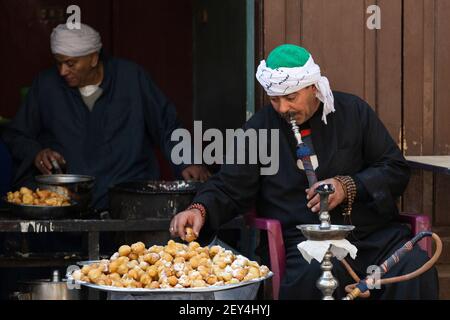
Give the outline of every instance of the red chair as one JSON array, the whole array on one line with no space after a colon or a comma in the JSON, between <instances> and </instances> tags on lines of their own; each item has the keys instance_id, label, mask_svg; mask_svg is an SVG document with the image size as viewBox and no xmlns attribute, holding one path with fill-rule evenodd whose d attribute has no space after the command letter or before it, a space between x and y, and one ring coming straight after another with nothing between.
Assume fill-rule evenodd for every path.
<instances>
[{"instance_id":1,"label":"red chair","mask_svg":"<svg viewBox=\"0 0 450 320\"><path fill-rule=\"evenodd\" d=\"M271 269L274 274L272 280L272 294L274 300L278 300L281 281L285 270L285 250L282 232L281 223L275 219L269 219L257 217L255 210L245 215L247 225L258 230L262 230L267 231L267 236L269 248L270 264ZM414 235L422 231L431 231L431 225L429 217L425 215L418 215L406 213L401 213L399 221L403 223L409 224ZM432 256L431 239L429 236L419 242L420 247L427 252L430 257Z\"/></svg>"}]
</instances>

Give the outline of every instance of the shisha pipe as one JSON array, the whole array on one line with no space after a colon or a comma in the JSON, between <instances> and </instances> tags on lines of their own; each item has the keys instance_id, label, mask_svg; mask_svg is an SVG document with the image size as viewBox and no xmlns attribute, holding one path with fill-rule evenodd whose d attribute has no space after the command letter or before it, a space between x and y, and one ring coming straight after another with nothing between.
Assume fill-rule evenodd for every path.
<instances>
[{"instance_id":1,"label":"shisha pipe","mask_svg":"<svg viewBox=\"0 0 450 320\"><path fill-rule=\"evenodd\" d=\"M374 273L368 276L364 280L360 280L359 278L350 266L345 260L340 260L349 273L357 283L357 284L350 285L345 288L348 293L342 300L354 300L359 296L368 297L370 294L370 289L377 285L382 285L410 280L422 274L430 269L436 262L440 256L442 251L442 242L439 236L432 232L425 231L418 234L412 239L406 243L392 255L379 267L381 271L378 273ZM423 266L412 272L405 275L383 279L379 279L390 270L393 266L397 264L404 255L412 250L415 244L425 237L432 237L436 244L436 249L434 254L430 260L426 262Z\"/></svg>"},{"instance_id":2,"label":"shisha pipe","mask_svg":"<svg viewBox=\"0 0 450 320\"><path fill-rule=\"evenodd\" d=\"M317 182L317 177L314 170L311 160L312 151L302 140L299 128L292 113L289 116L289 121L292 127L293 132L297 141L297 145L296 154L298 159L302 162L308 181L310 188Z\"/></svg>"}]
</instances>

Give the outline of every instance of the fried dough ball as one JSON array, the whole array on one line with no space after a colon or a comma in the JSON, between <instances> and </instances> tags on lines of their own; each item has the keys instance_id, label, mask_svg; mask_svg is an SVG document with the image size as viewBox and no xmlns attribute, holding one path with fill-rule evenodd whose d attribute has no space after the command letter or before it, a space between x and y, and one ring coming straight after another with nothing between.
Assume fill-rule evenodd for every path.
<instances>
[{"instance_id":1,"label":"fried dough ball","mask_svg":"<svg viewBox=\"0 0 450 320\"><path fill-rule=\"evenodd\" d=\"M260 276L263 277L267 276L269 274L270 270L267 266L263 265L260 268Z\"/></svg>"},{"instance_id":2,"label":"fried dough ball","mask_svg":"<svg viewBox=\"0 0 450 320\"><path fill-rule=\"evenodd\" d=\"M119 265L120 265L118 260L116 260L112 261L109 265L109 272L113 273L117 272Z\"/></svg>"},{"instance_id":3,"label":"fried dough ball","mask_svg":"<svg viewBox=\"0 0 450 320\"><path fill-rule=\"evenodd\" d=\"M160 285L158 281L152 281L149 287L151 289L155 289L160 288Z\"/></svg>"},{"instance_id":4,"label":"fried dough ball","mask_svg":"<svg viewBox=\"0 0 450 320\"><path fill-rule=\"evenodd\" d=\"M72 278L75 280L81 280L81 279L83 275L82 271L80 270L75 270L72 274Z\"/></svg>"},{"instance_id":5,"label":"fried dough ball","mask_svg":"<svg viewBox=\"0 0 450 320\"><path fill-rule=\"evenodd\" d=\"M137 270L136 269L132 269L128 271L128 277L130 278L134 278L132 279L137 280L139 278L139 274Z\"/></svg>"},{"instance_id":6,"label":"fried dough ball","mask_svg":"<svg viewBox=\"0 0 450 320\"><path fill-rule=\"evenodd\" d=\"M111 285L115 287L123 288L124 286L122 282L120 281L115 281L113 280Z\"/></svg>"},{"instance_id":7,"label":"fried dough ball","mask_svg":"<svg viewBox=\"0 0 450 320\"><path fill-rule=\"evenodd\" d=\"M155 245L151 247L148 250L149 253L158 253L158 254L165 249L164 248L163 246L159 246Z\"/></svg>"},{"instance_id":8,"label":"fried dough ball","mask_svg":"<svg viewBox=\"0 0 450 320\"><path fill-rule=\"evenodd\" d=\"M131 252L128 256L130 260L138 260L139 256L137 253Z\"/></svg>"},{"instance_id":9,"label":"fried dough ball","mask_svg":"<svg viewBox=\"0 0 450 320\"><path fill-rule=\"evenodd\" d=\"M190 250L191 251L196 249L200 247L200 244L198 242L192 241L194 242L190 242L188 246L188 250Z\"/></svg>"},{"instance_id":10,"label":"fried dough ball","mask_svg":"<svg viewBox=\"0 0 450 320\"><path fill-rule=\"evenodd\" d=\"M248 269L248 273L244 278L244 280L247 281L256 279L260 278L260 273L259 268L254 267L250 267L249 271Z\"/></svg>"},{"instance_id":11,"label":"fried dough ball","mask_svg":"<svg viewBox=\"0 0 450 320\"><path fill-rule=\"evenodd\" d=\"M33 191L25 187L21 187L19 191L21 193L19 194L26 195L32 195Z\"/></svg>"},{"instance_id":12,"label":"fried dough ball","mask_svg":"<svg viewBox=\"0 0 450 320\"><path fill-rule=\"evenodd\" d=\"M121 279L121 275L117 273L111 273L109 276L109 278L113 281L119 281Z\"/></svg>"},{"instance_id":13,"label":"fried dough ball","mask_svg":"<svg viewBox=\"0 0 450 320\"><path fill-rule=\"evenodd\" d=\"M240 268L236 268L238 269L233 269L232 273L233 277L239 280L239 281L243 281L248 272L248 269Z\"/></svg>"},{"instance_id":14,"label":"fried dough ball","mask_svg":"<svg viewBox=\"0 0 450 320\"><path fill-rule=\"evenodd\" d=\"M142 257L144 261L151 265L155 264L161 257L156 253L152 252L144 255Z\"/></svg>"},{"instance_id":15,"label":"fried dough ball","mask_svg":"<svg viewBox=\"0 0 450 320\"><path fill-rule=\"evenodd\" d=\"M30 205L30 204L34 204L34 199L32 194L24 194L22 198L22 200L23 204Z\"/></svg>"},{"instance_id":16,"label":"fried dough ball","mask_svg":"<svg viewBox=\"0 0 450 320\"><path fill-rule=\"evenodd\" d=\"M170 284L173 287L177 285L178 283L178 278L174 276L170 276L168 279L169 286Z\"/></svg>"},{"instance_id":17,"label":"fried dough ball","mask_svg":"<svg viewBox=\"0 0 450 320\"><path fill-rule=\"evenodd\" d=\"M87 275L91 269L91 266L87 265L84 265L81 270L81 272L85 275Z\"/></svg>"},{"instance_id":18,"label":"fried dough ball","mask_svg":"<svg viewBox=\"0 0 450 320\"><path fill-rule=\"evenodd\" d=\"M214 275L209 275L206 280L206 282L210 285L215 285L218 281L218 277Z\"/></svg>"},{"instance_id":19,"label":"fried dough ball","mask_svg":"<svg viewBox=\"0 0 450 320\"><path fill-rule=\"evenodd\" d=\"M189 242L189 243L196 240L197 238L197 237L194 231L191 227L187 227L185 230L185 241Z\"/></svg>"},{"instance_id":20,"label":"fried dough ball","mask_svg":"<svg viewBox=\"0 0 450 320\"><path fill-rule=\"evenodd\" d=\"M161 256L161 260L168 262L172 262L174 258L173 257L172 255L166 252L163 252Z\"/></svg>"},{"instance_id":21,"label":"fried dough ball","mask_svg":"<svg viewBox=\"0 0 450 320\"><path fill-rule=\"evenodd\" d=\"M128 256L131 252L131 247L127 245L124 245L119 248L118 252L120 256Z\"/></svg>"},{"instance_id":22,"label":"fried dough ball","mask_svg":"<svg viewBox=\"0 0 450 320\"><path fill-rule=\"evenodd\" d=\"M158 276L158 271L156 266L149 266L151 267L147 268L147 272L146 272L150 277L155 278Z\"/></svg>"},{"instance_id":23,"label":"fried dough ball","mask_svg":"<svg viewBox=\"0 0 450 320\"><path fill-rule=\"evenodd\" d=\"M229 284L239 284L240 282L241 281L235 278L232 278L231 280L226 283Z\"/></svg>"},{"instance_id":24,"label":"fried dough ball","mask_svg":"<svg viewBox=\"0 0 450 320\"><path fill-rule=\"evenodd\" d=\"M36 192L36 193L39 197L40 198L48 198L50 195L50 191L48 190L41 190L37 189Z\"/></svg>"},{"instance_id":25,"label":"fried dough ball","mask_svg":"<svg viewBox=\"0 0 450 320\"><path fill-rule=\"evenodd\" d=\"M90 281L95 283L102 275L102 271L99 269L91 269L88 273L87 275Z\"/></svg>"},{"instance_id":26,"label":"fried dough ball","mask_svg":"<svg viewBox=\"0 0 450 320\"><path fill-rule=\"evenodd\" d=\"M139 281L145 286L150 285L152 281L152 277L149 275L145 273L140 277Z\"/></svg>"},{"instance_id":27,"label":"fried dough ball","mask_svg":"<svg viewBox=\"0 0 450 320\"><path fill-rule=\"evenodd\" d=\"M191 287L196 288L202 287L206 287L207 285L205 281L203 280L195 280L193 281L192 282Z\"/></svg>"},{"instance_id":28,"label":"fried dough ball","mask_svg":"<svg viewBox=\"0 0 450 320\"><path fill-rule=\"evenodd\" d=\"M137 242L137 243L132 244L131 248L132 252L133 253L139 256L140 255L144 254L145 248L145 244L141 242Z\"/></svg>"},{"instance_id":29,"label":"fried dough ball","mask_svg":"<svg viewBox=\"0 0 450 320\"><path fill-rule=\"evenodd\" d=\"M117 273L121 275L124 275L128 273L129 269L126 264L122 264L120 265L119 265L117 269Z\"/></svg>"}]
</instances>

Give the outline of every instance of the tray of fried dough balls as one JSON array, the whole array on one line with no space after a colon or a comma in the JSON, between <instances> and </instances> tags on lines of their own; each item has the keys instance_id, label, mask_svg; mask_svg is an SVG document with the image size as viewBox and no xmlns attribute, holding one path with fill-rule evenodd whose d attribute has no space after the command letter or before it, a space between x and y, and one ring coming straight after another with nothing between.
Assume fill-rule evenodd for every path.
<instances>
[{"instance_id":1,"label":"tray of fried dough balls","mask_svg":"<svg viewBox=\"0 0 450 320\"><path fill-rule=\"evenodd\" d=\"M194 241L187 244L178 243L171 240L164 246L154 245L148 248L141 242L135 243L130 246L124 245L107 260L81 262L82 268L67 275L69 281L74 281L82 285L104 291L142 295L156 293L175 293L210 292L233 289L258 283L271 277L272 273L267 266L261 265L220 245L212 245L202 248L199 243Z\"/></svg>"}]
</instances>

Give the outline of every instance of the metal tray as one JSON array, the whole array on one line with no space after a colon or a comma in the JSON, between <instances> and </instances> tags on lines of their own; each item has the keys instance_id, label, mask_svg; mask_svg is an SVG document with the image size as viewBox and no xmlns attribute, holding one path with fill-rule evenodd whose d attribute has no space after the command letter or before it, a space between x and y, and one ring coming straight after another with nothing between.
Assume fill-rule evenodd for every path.
<instances>
[{"instance_id":1,"label":"metal tray","mask_svg":"<svg viewBox=\"0 0 450 320\"><path fill-rule=\"evenodd\" d=\"M77 202L70 200L71 205L67 206L53 206L33 205L17 204L7 201L5 196L2 200L7 208L9 208L13 216L18 218L38 220L53 219L61 219L77 217L79 206Z\"/></svg>"},{"instance_id":2,"label":"metal tray","mask_svg":"<svg viewBox=\"0 0 450 320\"><path fill-rule=\"evenodd\" d=\"M98 285L82 281L74 280L70 274L66 275L68 283L75 284L102 291L107 292L109 300L255 300L261 282L273 277L271 270L265 277L237 284L233 284L217 286L212 286L200 288L168 288L156 289L134 288L123 288L108 286ZM76 264L83 265L100 262L98 261L83 261Z\"/></svg>"}]
</instances>

